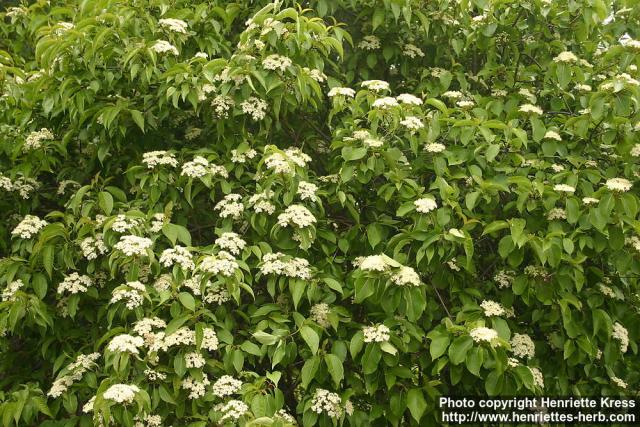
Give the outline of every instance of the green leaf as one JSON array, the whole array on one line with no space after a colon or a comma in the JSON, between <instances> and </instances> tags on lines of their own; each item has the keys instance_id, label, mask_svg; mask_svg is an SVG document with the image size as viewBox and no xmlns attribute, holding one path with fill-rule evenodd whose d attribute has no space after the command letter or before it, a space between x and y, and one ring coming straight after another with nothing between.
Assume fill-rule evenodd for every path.
<instances>
[{"instance_id":1,"label":"green leaf","mask_svg":"<svg viewBox=\"0 0 640 427\"><path fill-rule=\"evenodd\" d=\"M315 330L308 326L303 326L300 330L301 335L311 350L314 355L317 353L319 346L319 342L320 340L318 335Z\"/></svg>"},{"instance_id":2,"label":"green leaf","mask_svg":"<svg viewBox=\"0 0 640 427\"><path fill-rule=\"evenodd\" d=\"M301 370L301 381L302 387L306 389L315 376L317 372L320 365L320 359L318 356L314 356L307 360L304 364Z\"/></svg>"},{"instance_id":3,"label":"green leaf","mask_svg":"<svg viewBox=\"0 0 640 427\"><path fill-rule=\"evenodd\" d=\"M473 348L473 339L468 335L465 335L458 337L454 340L449 348L448 354L450 360L452 364L457 365L465 361L467 353L472 346Z\"/></svg>"},{"instance_id":4,"label":"green leaf","mask_svg":"<svg viewBox=\"0 0 640 427\"><path fill-rule=\"evenodd\" d=\"M106 215L110 215L113 209L113 205L114 203L112 195L109 192L103 191L98 194L98 203L100 207Z\"/></svg>"},{"instance_id":5,"label":"green leaf","mask_svg":"<svg viewBox=\"0 0 640 427\"><path fill-rule=\"evenodd\" d=\"M137 110L129 110L133 120L143 133L144 133L145 129L145 123L144 118L141 112Z\"/></svg>"},{"instance_id":6,"label":"green leaf","mask_svg":"<svg viewBox=\"0 0 640 427\"><path fill-rule=\"evenodd\" d=\"M442 333L431 337L431 343L429 348L432 360L434 360L438 358L445 353L448 347L450 342L450 336L446 333Z\"/></svg>"},{"instance_id":7,"label":"green leaf","mask_svg":"<svg viewBox=\"0 0 640 427\"><path fill-rule=\"evenodd\" d=\"M418 422L419 422L423 415L427 407L427 404L424 398L422 390L417 388L411 388L407 394L407 405L413 418Z\"/></svg>"},{"instance_id":8,"label":"green leaf","mask_svg":"<svg viewBox=\"0 0 640 427\"><path fill-rule=\"evenodd\" d=\"M337 389L339 386L341 381L344 377L344 370L342 362L336 355L332 354L326 354L324 358L328 370L333 380Z\"/></svg>"},{"instance_id":9,"label":"green leaf","mask_svg":"<svg viewBox=\"0 0 640 427\"><path fill-rule=\"evenodd\" d=\"M185 292L181 292L178 296L179 301L181 302L184 307L191 311L195 311L195 306L196 306L194 297L189 293Z\"/></svg>"}]
</instances>

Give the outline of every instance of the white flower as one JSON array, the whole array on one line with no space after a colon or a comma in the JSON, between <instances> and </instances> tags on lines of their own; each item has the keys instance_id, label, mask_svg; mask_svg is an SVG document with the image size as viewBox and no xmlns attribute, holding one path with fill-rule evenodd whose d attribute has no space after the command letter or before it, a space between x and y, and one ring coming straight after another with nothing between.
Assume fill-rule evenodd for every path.
<instances>
[{"instance_id":1,"label":"white flower","mask_svg":"<svg viewBox=\"0 0 640 427\"><path fill-rule=\"evenodd\" d=\"M449 234L459 238L465 238L465 236L463 232L458 229L454 228L452 228L448 230Z\"/></svg>"},{"instance_id":2,"label":"white flower","mask_svg":"<svg viewBox=\"0 0 640 427\"><path fill-rule=\"evenodd\" d=\"M576 84L574 87L575 90L579 92L590 92L592 89L593 88L589 85L585 84Z\"/></svg>"},{"instance_id":3,"label":"white flower","mask_svg":"<svg viewBox=\"0 0 640 427\"><path fill-rule=\"evenodd\" d=\"M12 230L11 234L14 236L18 236L22 239L29 239L40 231L44 227L48 224L46 221L40 219L36 216L32 215L26 215L20 223Z\"/></svg>"},{"instance_id":4,"label":"white flower","mask_svg":"<svg viewBox=\"0 0 640 427\"><path fill-rule=\"evenodd\" d=\"M151 318L144 318L140 320L135 323L133 328L134 332L143 337L151 333L153 328L164 328L167 326L165 321L157 317Z\"/></svg>"},{"instance_id":5,"label":"white flower","mask_svg":"<svg viewBox=\"0 0 640 427\"><path fill-rule=\"evenodd\" d=\"M550 130L546 132L543 138L546 139L553 139L558 141L562 141L560 134L552 130Z\"/></svg>"},{"instance_id":6,"label":"white flower","mask_svg":"<svg viewBox=\"0 0 640 427\"><path fill-rule=\"evenodd\" d=\"M241 216L244 210L244 206L241 201L242 197L241 195L232 193L224 197L221 201L217 203L213 210L220 210L220 217L224 218L231 217L237 220Z\"/></svg>"},{"instance_id":7,"label":"white flower","mask_svg":"<svg viewBox=\"0 0 640 427\"><path fill-rule=\"evenodd\" d=\"M226 179L228 177L228 173L223 166L215 165L210 164L208 160L201 156L195 156L192 161L184 163L182 167L181 175L193 178L200 178L209 174L218 175Z\"/></svg>"},{"instance_id":8,"label":"white flower","mask_svg":"<svg viewBox=\"0 0 640 427\"><path fill-rule=\"evenodd\" d=\"M84 405L83 404L82 412L85 413L89 413L93 411L93 407L95 402L96 396L92 396L88 402Z\"/></svg>"},{"instance_id":9,"label":"white flower","mask_svg":"<svg viewBox=\"0 0 640 427\"><path fill-rule=\"evenodd\" d=\"M403 104L414 105L422 105L423 103L422 99L419 98L411 94L403 93L405 94L401 94L396 97L397 101Z\"/></svg>"},{"instance_id":10,"label":"white flower","mask_svg":"<svg viewBox=\"0 0 640 427\"><path fill-rule=\"evenodd\" d=\"M588 205L595 204L599 203L599 199L594 198L590 197L584 197L582 200L584 204Z\"/></svg>"},{"instance_id":11,"label":"white flower","mask_svg":"<svg viewBox=\"0 0 640 427\"><path fill-rule=\"evenodd\" d=\"M544 378L541 371L537 368L535 367L528 367L531 372L533 376L534 382L535 385L541 388L544 388Z\"/></svg>"},{"instance_id":12,"label":"white flower","mask_svg":"<svg viewBox=\"0 0 640 427\"><path fill-rule=\"evenodd\" d=\"M121 237L119 242L113 247L128 256L132 256L136 255L143 256L147 254L147 249L151 248L152 242L150 239L133 235L129 235Z\"/></svg>"},{"instance_id":13,"label":"white flower","mask_svg":"<svg viewBox=\"0 0 640 427\"><path fill-rule=\"evenodd\" d=\"M485 327L479 327L472 329L469 333L473 340L478 343L487 342L493 344L498 337L497 331L493 329Z\"/></svg>"},{"instance_id":14,"label":"white flower","mask_svg":"<svg viewBox=\"0 0 640 427\"><path fill-rule=\"evenodd\" d=\"M298 185L297 193L300 197L301 200L307 200L316 201L317 199L316 194L317 190L317 186L315 184L304 181L300 181Z\"/></svg>"},{"instance_id":15,"label":"white flower","mask_svg":"<svg viewBox=\"0 0 640 427\"><path fill-rule=\"evenodd\" d=\"M51 397L56 398L60 396L67 391L68 388L76 382L82 379L85 372L97 366L95 362L101 355L98 353L92 353L87 355L79 354L75 361L68 365L64 370L65 374L59 377L53 382L52 386L47 395Z\"/></svg>"},{"instance_id":16,"label":"white flower","mask_svg":"<svg viewBox=\"0 0 640 427\"><path fill-rule=\"evenodd\" d=\"M206 387L211 383L205 373L201 381L196 380L191 377L188 377L183 380L181 385L183 389L189 390L188 398L193 400L202 397L206 392Z\"/></svg>"},{"instance_id":17,"label":"white flower","mask_svg":"<svg viewBox=\"0 0 640 427\"><path fill-rule=\"evenodd\" d=\"M614 323L613 328L612 337L620 342L620 350L623 354L627 351L629 342L628 332L626 328L618 322Z\"/></svg>"},{"instance_id":18,"label":"white flower","mask_svg":"<svg viewBox=\"0 0 640 427\"><path fill-rule=\"evenodd\" d=\"M491 95L494 97L504 97L508 95L508 93L506 90L502 89L494 89L491 91Z\"/></svg>"},{"instance_id":19,"label":"white flower","mask_svg":"<svg viewBox=\"0 0 640 427\"><path fill-rule=\"evenodd\" d=\"M250 97L245 101L240 104L243 113L250 115L253 120L258 121L263 119L266 115L266 111L268 107L268 103L261 99L254 97Z\"/></svg>"},{"instance_id":20,"label":"white flower","mask_svg":"<svg viewBox=\"0 0 640 427\"><path fill-rule=\"evenodd\" d=\"M557 184L553 186L554 191L569 193L573 193L576 191L575 187L569 185L563 184Z\"/></svg>"},{"instance_id":21,"label":"white flower","mask_svg":"<svg viewBox=\"0 0 640 427\"><path fill-rule=\"evenodd\" d=\"M287 68L292 65L292 61L289 57L273 54L265 58L262 62L262 66L267 70L278 70L282 72L286 71Z\"/></svg>"},{"instance_id":22,"label":"white flower","mask_svg":"<svg viewBox=\"0 0 640 427\"><path fill-rule=\"evenodd\" d=\"M162 265L166 267L170 267L176 264L180 265L182 269L187 270L191 270L195 268L192 254L185 248L181 246L176 246L173 248L164 250L161 255L159 261Z\"/></svg>"},{"instance_id":23,"label":"white flower","mask_svg":"<svg viewBox=\"0 0 640 427\"><path fill-rule=\"evenodd\" d=\"M127 404L132 403L135 398L135 396L140 390L136 385L118 384L114 384L105 391L102 398L114 401L118 403L122 403Z\"/></svg>"},{"instance_id":24,"label":"white flower","mask_svg":"<svg viewBox=\"0 0 640 427\"><path fill-rule=\"evenodd\" d=\"M510 287L514 279L513 274L516 274L512 271L507 271L501 270L494 276L493 280L498 283L499 288L506 288Z\"/></svg>"},{"instance_id":25,"label":"white flower","mask_svg":"<svg viewBox=\"0 0 640 427\"><path fill-rule=\"evenodd\" d=\"M270 200L274 193L270 190L265 190L264 192L258 193L254 195L249 198L249 204L256 213L260 213L264 212L271 216L275 211L276 207Z\"/></svg>"},{"instance_id":26,"label":"white flower","mask_svg":"<svg viewBox=\"0 0 640 427\"><path fill-rule=\"evenodd\" d=\"M458 91L447 91L443 93L442 96L446 98L455 100L462 99L464 96L462 92Z\"/></svg>"},{"instance_id":27,"label":"white flower","mask_svg":"<svg viewBox=\"0 0 640 427\"><path fill-rule=\"evenodd\" d=\"M247 159L253 159L257 154L256 150L252 149L249 149L243 152L244 153L239 153L237 149L232 149L231 152L231 161L235 163L245 163Z\"/></svg>"},{"instance_id":28,"label":"white flower","mask_svg":"<svg viewBox=\"0 0 640 427\"><path fill-rule=\"evenodd\" d=\"M391 97L384 97L375 100L372 105L373 108L382 109L386 109L397 106L399 105L397 100L395 98Z\"/></svg>"},{"instance_id":29,"label":"white flower","mask_svg":"<svg viewBox=\"0 0 640 427\"><path fill-rule=\"evenodd\" d=\"M223 375L214 383L212 387L212 391L215 396L222 397L228 396L237 393L240 389L242 385L242 381L236 379L231 376L227 375Z\"/></svg>"},{"instance_id":30,"label":"white flower","mask_svg":"<svg viewBox=\"0 0 640 427\"><path fill-rule=\"evenodd\" d=\"M166 19L161 19L157 22L161 25L159 26L165 27L171 31L186 34L187 32L188 25L184 20L169 18L164 18Z\"/></svg>"},{"instance_id":31,"label":"white flower","mask_svg":"<svg viewBox=\"0 0 640 427\"><path fill-rule=\"evenodd\" d=\"M562 208L553 208L548 212L547 217L548 220L566 219L566 211Z\"/></svg>"},{"instance_id":32,"label":"white flower","mask_svg":"<svg viewBox=\"0 0 640 427\"><path fill-rule=\"evenodd\" d=\"M471 100L459 100L461 101L457 101L456 104L457 106L464 109L468 109L474 106L475 104L475 102Z\"/></svg>"},{"instance_id":33,"label":"white flower","mask_svg":"<svg viewBox=\"0 0 640 427\"><path fill-rule=\"evenodd\" d=\"M353 89L344 87L334 87L328 92L328 96L330 97L334 97L339 95L353 98L355 96L355 92Z\"/></svg>"},{"instance_id":34,"label":"white flower","mask_svg":"<svg viewBox=\"0 0 640 427\"><path fill-rule=\"evenodd\" d=\"M6 288L3 291L1 295L1 299L3 302L10 301L15 301L15 293L24 286L23 280L17 279L8 284Z\"/></svg>"},{"instance_id":35,"label":"white flower","mask_svg":"<svg viewBox=\"0 0 640 427\"><path fill-rule=\"evenodd\" d=\"M311 78L319 83L323 83L327 80L327 76L321 70L315 69L310 69L306 67L303 67L303 69Z\"/></svg>"},{"instance_id":36,"label":"white flower","mask_svg":"<svg viewBox=\"0 0 640 427\"><path fill-rule=\"evenodd\" d=\"M215 244L221 248L227 250L234 255L239 255L246 245L246 242L238 236L238 234L231 232L224 232L220 237L215 240Z\"/></svg>"},{"instance_id":37,"label":"white flower","mask_svg":"<svg viewBox=\"0 0 640 427\"><path fill-rule=\"evenodd\" d=\"M411 267L405 266L401 266L398 271L394 272L391 276L391 281L395 284L399 286L420 286L421 282L420 278L416 271Z\"/></svg>"},{"instance_id":38,"label":"white flower","mask_svg":"<svg viewBox=\"0 0 640 427\"><path fill-rule=\"evenodd\" d=\"M384 143L385 142L379 139L369 138L368 138L363 141L365 146L369 147L370 148L377 148L381 147Z\"/></svg>"},{"instance_id":39,"label":"white flower","mask_svg":"<svg viewBox=\"0 0 640 427\"><path fill-rule=\"evenodd\" d=\"M131 229L139 225L140 221L136 218L130 218L123 214L118 214L116 218L111 225L111 229L117 232L122 233Z\"/></svg>"},{"instance_id":40,"label":"white flower","mask_svg":"<svg viewBox=\"0 0 640 427\"><path fill-rule=\"evenodd\" d=\"M615 376L612 376L611 379L614 384L618 387L625 389L628 387L628 384L623 380Z\"/></svg>"},{"instance_id":41,"label":"white flower","mask_svg":"<svg viewBox=\"0 0 640 427\"><path fill-rule=\"evenodd\" d=\"M606 181L605 186L612 191L617 192L627 192L632 188L633 184L628 180L624 178L613 178Z\"/></svg>"},{"instance_id":42,"label":"white flower","mask_svg":"<svg viewBox=\"0 0 640 427\"><path fill-rule=\"evenodd\" d=\"M146 289L142 282L137 281L127 283L121 287L117 288L112 291L112 297L109 303L115 303L123 300L126 301L125 306L131 310L142 305L143 301L143 296Z\"/></svg>"},{"instance_id":43,"label":"white flower","mask_svg":"<svg viewBox=\"0 0 640 427\"><path fill-rule=\"evenodd\" d=\"M203 336L202 340L201 347L209 351L214 351L218 349L219 342L217 336L216 332L211 328L203 328Z\"/></svg>"},{"instance_id":44,"label":"white flower","mask_svg":"<svg viewBox=\"0 0 640 427\"><path fill-rule=\"evenodd\" d=\"M381 45L380 42L379 38L373 35L366 35L368 36L364 36L362 41L358 44L358 48L365 50L374 50L379 49Z\"/></svg>"},{"instance_id":45,"label":"white flower","mask_svg":"<svg viewBox=\"0 0 640 427\"><path fill-rule=\"evenodd\" d=\"M295 205L295 204L288 207L283 213L278 216L278 225L282 227L293 226L291 227L303 228L308 227L316 223L316 219L312 213L305 207L301 205Z\"/></svg>"},{"instance_id":46,"label":"white flower","mask_svg":"<svg viewBox=\"0 0 640 427\"><path fill-rule=\"evenodd\" d=\"M403 54L411 58L420 57L424 57L424 53L421 49L414 45L409 43L403 45Z\"/></svg>"},{"instance_id":47,"label":"white flower","mask_svg":"<svg viewBox=\"0 0 640 427\"><path fill-rule=\"evenodd\" d=\"M483 300L480 306L483 309L485 316L489 317L492 316L501 316L505 314L505 310L503 306L499 303L491 300Z\"/></svg>"},{"instance_id":48,"label":"white flower","mask_svg":"<svg viewBox=\"0 0 640 427\"><path fill-rule=\"evenodd\" d=\"M511 346L511 350L515 356L520 357L529 358L533 358L535 355L535 345L532 339L528 335L515 333L512 338L510 342Z\"/></svg>"},{"instance_id":49,"label":"white flower","mask_svg":"<svg viewBox=\"0 0 640 427\"><path fill-rule=\"evenodd\" d=\"M99 255L102 255L108 252L108 249L104 242L102 238L102 234L98 233L93 237L88 237L82 240L80 244L80 247L83 253L83 256L88 260L92 260L97 259Z\"/></svg>"},{"instance_id":50,"label":"white flower","mask_svg":"<svg viewBox=\"0 0 640 427\"><path fill-rule=\"evenodd\" d=\"M143 338L126 334L122 334L116 336L112 339L107 347L109 351L116 352L125 352L133 354L139 354L138 347L142 347L144 344Z\"/></svg>"},{"instance_id":51,"label":"white flower","mask_svg":"<svg viewBox=\"0 0 640 427\"><path fill-rule=\"evenodd\" d=\"M142 162L146 164L149 169L153 169L155 167L159 165L167 165L171 167L176 167L178 163L176 159L174 154L166 151L151 151L143 154L143 158Z\"/></svg>"},{"instance_id":52,"label":"white flower","mask_svg":"<svg viewBox=\"0 0 640 427\"><path fill-rule=\"evenodd\" d=\"M66 275L62 282L58 284L57 293L61 294L65 292L69 292L71 294L83 293L87 291L89 286L93 286L93 282L89 276L84 275L80 275L76 272Z\"/></svg>"},{"instance_id":53,"label":"white flower","mask_svg":"<svg viewBox=\"0 0 640 427\"><path fill-rule=\"evenodd\" d=\"M50 130L46 128L43 128L38 131L33 131L27 136L24 144L22 148L24 152L39 149L42 145L42 141L49 140L53 140L54 136Z\"/></svg>"},{"instance_id":54,"label":"white flower","mask_svg":"<svg viewBox=\"0 0 640 427\"><path fill-rule=\"evenodd\" d=\"M379 80L367 80L362 82L361 83L361 87L374 91L378 91L389 90L389 83L385 81Z\"/></svg>"},{"instance_id":55,"label":"white flower","mask_svg":"<svg viewBox=\"0 0 640 427\"><path fill-rule=\"evenodd\" d=\"M372 271L383 272L388 269L389 265L383 255L372 255L356 260L358 268L364 271Z\"/></svg>"},{"instance_id":56,"label":"white flower","mask_svg":"<svg viewBox=\"0 0 640 427\"><path fill-rule=\"evenodd\" d=\"M342 402L340 396L327 390L318 388L313 396L311 410L319 414L325 413L332 418L340 418L342 411L341 404Z\"/></svg>"},{"instance_id":57,"label":"white flower","mask_svg":"<svg viewBox=\"0 0 640 427\"><path fill-rule=\"evenodd\" d=\"M184 355L185 363L186 368L199 368L203 367L206 363L204 357L200 354L196 352L189 352Z\"/></svg>"},{"instance_id":58,"label":"white flower","mask_svg":"<svg viewBox=\"0 0 640 427\"><path fill-rule=\"evenodd\" d=\"M219 95L212 99L211 105L213 108L215 118L227 118L231 109L232 109L236 102L230 97L225 95Z\"/></svg>"},{"instance_id":59,"label":"white flower","mask_svg":"<svg viewBox=\"0 0 640 427\"><path fill-rule=\"evenodd\" d=\"M412 116L407 116L407 117L400 121L400 124L406 127L410 130L415 132L416 131L420 129L424 128L424 124L418 117Z\"/></svg>"},{"instance_id":60,"label":"white flower","mask_svg":"<svg viewBox=\"0 0 640 427\"><path fill-rule=\"evenodd\" d=\"M319 303L312 306L310 310L310 318L324 328L327 328L331 326L328 316L330 313L330 308L328 304L324 303Z\"/></svg>"},{"instance_id":61,"label":"white flower","mask_svg":"<svg viewBox=\"0 0 640 427\"><path fill-rule=\"evenodd\" d=\"M539 107L531 104L524 104L519 107L519 111L525 113L535 115L541 115L543 114L543 110Z\"/></svg>"},{"instance_id":62,"label":"white flower","mask_svg":"<svg viewBox=\"0 0 640 427\"><path fill-rule=\"evenodd\" d=\"M557 63L574 63L578 61L578 57L576 55L569 51L564 51L553 58L553 61Z\"/></svg>"},{"instance_id":63,"label":"white flower","mask_svg":"<svg viewBox=\"0 0 640 427\"><path fill-rule=\"evenodd\" d=\"M219 411L224 414L219 420L220 423L224 423L228 420L237 420L244 415L249 412L249 408L244 402L237 400L231 400L227 402L227 403L220 407Z\"/></svg>"},{"instance_id":64,"label":"white flower","mask_svg":"<svg viewBox=\"0 0 640 427\"><path fill-rule=\"evenodd\" d=\"M377 325L369 326L363 328L364 338L364 343L381 342L388 342L390 338L390 329L381 323Z\"/></svg>"},{"instance_id":65,"label":"white flower","mask_svg":"<svg viewBox=\"0 0 640 427\"><path fill-rule=\"evenodd\" d=\"M635 144L630 151L630 155L633 157L640 157L640 144Z\"/></svg>"},{"instance_id":66,"label":"white flower","mask_svg":"<svg viewBox=\"0 0 640 427\"><path fill-rule=\"evenodd\" d=\"M289 257L282 253L278 252L264 254L262 258L262 264L259 271L263 274L269 274L282 275L293 278L299 278L305 280L309 280L311 277L311 272L308 260L301 258Z\"/></svg>"},{"instance_id":67,"label":"white flower","mask_svg":"<svg viewBox=\"0 0 640 427\"><path fill-rule=\"evenodd\" d=\"M151 50L155 51L157 53L170 53L173 55L177 56L179 53L177 49L177 48L167 41L163 40L158 40L151 46Z\"/></svg>"},{"instance_id":68,"label":"white flower","mask_svg":"<svg viewBox=\"0 0 640 427\"><path fill-rule=\"evenodd\" d=\"M422 213L428 213L438 208L436 201L429 197L424 197L414 201L414 205L417 212Z\"/></svg>"},{"instance_id":69,"label":"white flower","mask_svg":"<svg viewBox=\"0 0 640 427\"><path fill-rule=\"evenodd\" d=\"M198 268L202 271L213 274L220 274L223 276L229 277L234 275L239 266L235 258L227 252L221 250L215 255L205 257L201 262Z\"/></svg>"},{"instance_id":70,"label":"white flower","mask_svg":"<svg viewBox=\"0 0 640 427\"><path fill-rule=\"evenodd\" d=\"M425 145L425 151L433 153L439 153L445 150L446 146L440 143L430 143Z\"/></svg>"}]
</instances>

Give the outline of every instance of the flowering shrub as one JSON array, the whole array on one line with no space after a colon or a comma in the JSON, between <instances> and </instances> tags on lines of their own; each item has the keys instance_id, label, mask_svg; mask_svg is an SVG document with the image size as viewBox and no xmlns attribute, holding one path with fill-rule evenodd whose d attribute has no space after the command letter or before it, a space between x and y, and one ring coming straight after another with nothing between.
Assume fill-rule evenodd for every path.
<instances>
[{"instance_id":1,"label":"flowering shrub","mask_svg":"<svg viewBox=\"0 0 640 427\"><path fill-rule=\"evenodd\" d=\"M3 425L81 426L340 425L436 425L439 395L636 395L640 378L637 340L640 336L639 101L640 11L632 0L551 2L546 0L499 1L312 0L299 7L291 0L241 2L177 0L101 1L35 0L9 6L0 16L4 50L0 51L0 364L0 415Z\"/></svg>"}]
</instances>

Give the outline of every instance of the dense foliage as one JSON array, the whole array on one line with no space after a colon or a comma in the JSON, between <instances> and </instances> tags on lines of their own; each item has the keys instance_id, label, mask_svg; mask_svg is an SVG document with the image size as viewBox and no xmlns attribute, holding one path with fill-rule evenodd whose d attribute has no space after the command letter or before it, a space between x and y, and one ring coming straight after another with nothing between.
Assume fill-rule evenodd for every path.
<instances>
[{"instance_id":1,"label":"dense foliage","mask_svg":"<svg viewBox=\"0 0 640 427\"><path fill-rule=\"evenodd\" d=\"M337 425L433 425L438 395L636 395L640 378L637 340L640 336L639 105L640 9L634 0L519 0L314 0L306 2L251 0L39 0L15 4L0 15L0 353L0 421L4 425L82 426Z\"/></svg>"}]
</instances>

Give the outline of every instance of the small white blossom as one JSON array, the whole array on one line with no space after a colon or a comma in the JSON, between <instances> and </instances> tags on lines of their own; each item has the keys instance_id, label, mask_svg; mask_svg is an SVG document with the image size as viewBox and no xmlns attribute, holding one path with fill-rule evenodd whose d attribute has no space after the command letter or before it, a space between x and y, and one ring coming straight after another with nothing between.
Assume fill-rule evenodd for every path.
<instances>
[{"instance_id":1,"label":"small white blossom","mask_svg":"<svg viewBox=\"0 0 640 427\"><path fill-rule=\"evenodd\" d=\"M230 217L236 219L240 218L244 210L244 206L241 201L242 197L241 195L232 193L227 195L219 202L218 202L214 208L214 210L220 211L220 217L225 218Z\"/></svg>"},{"instance_id":2,"label":"small white blossom","mask_svg":"<svg viewBox=\"0 0 640 427\"><path fill-rule=\"evenodd\" d=\"M114 384L105 391L103 395L103 399L111 400L120 403L127 404L132 403L135 398L135 396L140 390L136 385L118 384Z\"/></svg>"},{"instance_id":3,"label":"small white blossom","mask_svg":"<svg viewBox=\"0 0 640 427\"><path fill-rule=\"evenodd\" d=\"M505 314L505 310L503 306L499 303L491 300L483 300L480 305L484 312L485 316L489 317L494 316L501 316Z\"/></svg>"},{"instance_id":4,"label":"small white blossom","mask_svg":"<svg viewBox=\"0 0 640 427\"><path fill-rule=\"evenodd\" d=\"M177 48L167 41L165 40L158 40L151 46L151 50L155 51L157 53L167 53L167 52L175 56L179 55Z\"/></svg>"},{"instance_id":5,"label":"small white blossom","mask_svg":"<svg viewBox=\"0 0 640 427\"><path fill-rule=\"evenodd\" d=\"M485 327L479 327L472 329L469 333L473 340L478 343L487 342L493 344L498 337L497 331L493 329Z\"/></svg>"},{"instance_id":6,"label":"small white blossom","mask_svg":"<svg viewBox=\"0 0 640 427\"><path fill-rule=\"evenodd\" d=\"M65 277L61 283L60 282L57 289L57 293L60 294L67 292L71 294L83 293L87 291L89 287L93 286L93 282L89 276L83 275L79 275L76 271Z\"/></svg>"},{"instance_id":7,"label":"small white blossom","mask_svg":"<svg viewBox=\"0 0 640 427\"><path fill-rule=\"evenodd\" d=\"M139 354L138 348L144 346L144 341L142 337L125 334L114 336L107 347L109 351L116 352L124 352L134 354Z\"/></svg>"},{"instance_id":8,"label":"small white blossom","mask_svg":"<svg viewBox=\"0 0 640 427\"><path fill-rule=\"evenodd\" d=\"M18 236L22 239L29 239L36 234L43 228L48 224L45 220L42 220L36 216L32 215L26 215L23 219L11 232L12 236Z\"/></svg>"},{"instance_id":9,"label":"small white blossom","mask_svg":"<svg viewBox=\"0 0 640 427\"><path fill-rule=\"evenodd\" d=\"M214 383L212 387L212 391L215 396L222 397L228 396L237 393L240 389L242 385L242 381L236 379L231 376L227 375L223 375Z\"/></svg>"},{"instance_id":10,"label":"small white blossom","mask_svg":"<svg viewBox=\"0 0 640 427\"><path fill-rule=\"evenodd\" d=\"M605 186L610 190L616 192L627 192L632 188L633 184L628 180L624 178L613 178L606 181Z\"/></svg>"},{"instance_id":11,"label":"small white blossom","mask_svg":"<svg viewBox=\"0 0 640 427\"><path fill-rule=\"evenodd\" d=\"M152 241L150 239L133 235L129 235L121 237L119 242L113 247L128 256L133 256L137 255L142 256L147 255L147 249L150 249L152 245Z\"/></svg>"},{"instance_id":12,"label":"small white blossom","mask_svg":"<svg viewBox=\"0 0 640 427\"><path fill-rule=\"evenodd\" d=\"M334 97L339 95L353 98L355 96L355 92L353 89L344 87L334 87L328 92L328 96L330 97Z\"/></svg>"},{"instance_id":13,"label":"small white blossom","mask_svg":"<svg viewBox=\"0 0 640 427\"><path fill-rule=\"evenodd\" d=\"M184 270L191 270L195 268L192 254L185 248L181 246L176 246L173 248L164 250L161 255L159 261L164 267L170 267L177 264Z\"/></svg>"},{"instance_id":14,"label":"small white blossom","mask_svg":"<svg viewBox=\"0 0 640 427\"><path fill-rule=\"evenodd\" d=\"M390 338L390 332L389 328L382 324L377 325L369 326L363 328L364 338L364 343L381 342L388 342Z\"/></svg>"},{"instance_id":15,"label":"small white blossom","mask_svg":"<svg viewBox=\"0 0 640 427\"><path fill-rule=\"evenodd\" d=\"M143 154L143 158L142 162L146 164L149 169L152 169L159 165L166 165L172 167L176 167L178 163L176 159L174 154L166 151L151 151Z\"/></svg>"},{"instance_id":16,"label":"small white blossom","mask_svg":"<svg viewBox=\"0 0 640 427\"><path fill-rule=\"evenodd\" d=\"M283 213L278 216L278 225L285 227L289 226L293 227L302 228L308 227L316 223L316 219L310 211L305 207L301 205L290 205Z\"/></svg>"},{"instance_id":17,"label":"small white blossom","mask_svg":"<svg viewBox=\"0 0 640 427\"><path fill-rule=\"evenodd\" d=\"M238 236L238 234L231 232L224 232L220 237L215 240L215 244L219 246L220 248L228 251L234 255L239 255L246 245L246 242Z\"/></svg>"},{"instance_id":18,"label":"small white blossom","mask_svg":"<svg viewBox=\"0 0 640 427\"><path fill-rule=\"evenodd\" d=\"M232 255L225 251L219 251L216 255L208 256L203 259L198 267L203 272L214 274L221 274L222 276L229 277L234 275L239 268L239 266L236 260Z\"/></svg>"},{"instance_id":19,"label":"small white blossom","mask_svg":"<svg viewBox=\"0 0 640 427\"><path fill-rule=\"evenodd\" d=\"M525 113L535 115L541 115L543 114L543 110L539 107L531 104L524 104L519 107L519 111Z\"/></svg>"},{"instance_id":20,"label":"small white blossom","mask_svg":"<svg viewBox=\"0 0 640 427\"><path fill-rule=\"evenodd\" d=\"M512 338L510 342L511 350L516 357L533 358L535 355L535 345L532 339L528 335L515 333Z\"/></svg>"},{"instance_id":21,"label":"small white blossom","mask_svg":"<svg viewBox=\"0 0 640 427\"><path fill-rule=\"evenodd\" d=\"M428 213L438 208L436 201L429 197L424 197L414 201L414 205L417 212L422 213Z\"/></svg>"},{"instance_id":22,"label":"small white blossom","mask_svg":"<svg viewBox=\"0 0 640 427\"><path fill-rule=\"evenodd\" d=\"M311 410L319 414L325 413L332 418L339 418L343 412L341 407L342 401L338 394L330 392L328 390L317 388L313 397Z\"/></svg>"},{"instance_id":23,"label":"small white blossom","mask_svg":"<svg viewBox=\"0 0 640 427\"><path fill-rule=\"evenodd\" d=\"M171 31L179 33L186 34L187 32L188 25L185 21L178 19L168 18L158 20L159 25L166 28Z\"/></svg>"}]
</instances>

